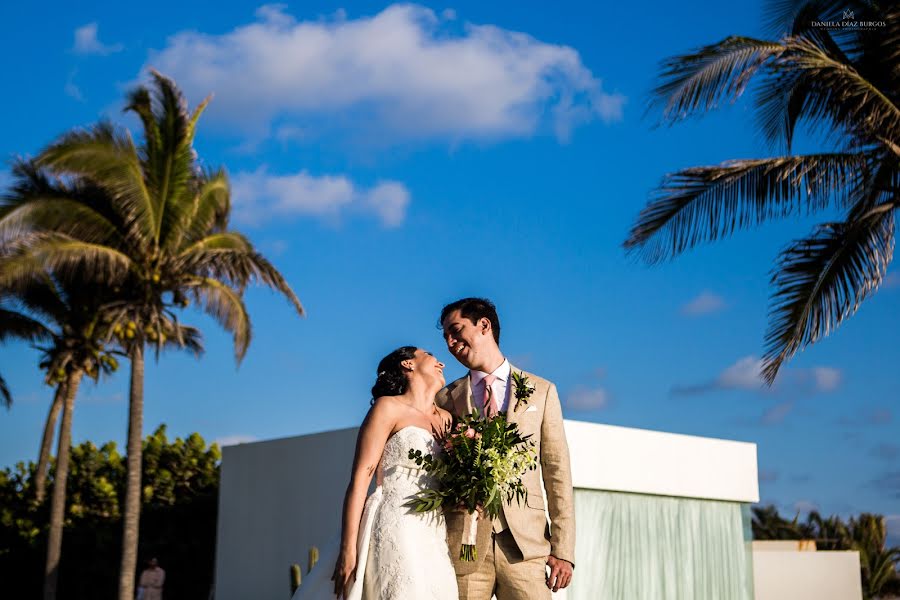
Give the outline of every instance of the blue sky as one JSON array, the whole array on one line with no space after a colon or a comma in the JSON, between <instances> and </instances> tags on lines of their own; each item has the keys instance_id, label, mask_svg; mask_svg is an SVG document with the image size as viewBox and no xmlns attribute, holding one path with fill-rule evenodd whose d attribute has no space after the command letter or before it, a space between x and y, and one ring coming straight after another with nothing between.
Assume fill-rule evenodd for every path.
<instances>
[{"instance_id":1,"label":"blue sky","mask_svg":"<svg viewBox=\"0 0 900 600\"><path fill-rule=\"evenodd\" d=\"M255 337L244 363L236 370L230 340L208 318L189 310L185 318L204 329L207 352L201 360L171 352L147 368L145 429L165 422L174 436L198 431L208 439L227 442L288 436L354 425L365 415L376 362L393 347L409 343L432 349L448 364L448 380L463 373L442 345L435 321L443 303L468 295L485 295L498 303L503 327L503 348L516 364L557 381L568 418L758 443L762 498L791 513L817 507L825 513L879 512L890 516L890 528L900 537L900 380L895 332L900 324L900 278L892 273L879 293L833 336L795 358L773 390L762 390L755 372L766 325L769 271L779 248L809 231L813 221L777 223L692 252L671 263L649 269L625 256L620 246L632 221L663 174L684 167L773 154L755 131L751 101L671 128L656 128L643 109L661 59L735 33L764 36L762 4L698 2L627 4L508 2L412 5L300 3L279 6L232 2L208 8L164 1L144 12L120 3L34 5L7 2L0 9L0 57L9 91L0 99L3 117L0 156L33 155L62 131L106 118L135 127L121 112L124 94L154 66L181 83L193 105L211 92L215 96L200 126L196 147L206 165L227 167L233 181L234 223L274 260L307 306L309 318L297 319L283 300L262 289L248 293ZM35 350L15 344L0 348L0 364L15 396L15 406L0 417L0 466L34 458L51 391L40 383ZM127 411L127 369L105 382L83 386L75 413L74 440L124 440Z\"/></svg>"}]
</instances>

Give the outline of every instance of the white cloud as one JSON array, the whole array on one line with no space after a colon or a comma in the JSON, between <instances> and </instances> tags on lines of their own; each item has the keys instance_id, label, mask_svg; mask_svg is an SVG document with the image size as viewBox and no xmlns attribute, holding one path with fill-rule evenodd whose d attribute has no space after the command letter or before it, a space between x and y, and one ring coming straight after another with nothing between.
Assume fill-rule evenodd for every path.
<instances>
[{"instance_id":1,"label":"white cloud","mask_svg":"<svg viewBox=\"0 0 900 600\"><path fill-rule=\"evenodd\" d=\"M239 444L255 442L258 438L250 435L236 434L234 435L224 436L216 439L213 443L217 443L220 447L237 445Z\"/></svg>"},{"instance_id":2,"label":"white cloud","mask_svg":"<svg viewBox=\"0 0 900 600\"><path fill-rule=\"evenodd\" d=\"M720 311L725 307L725 302L722 297L710 291L704 291L681 307L680 313L685 316L696 316L708 314Z\"/></svg>"},{"instance_id":3,"label":"white cloud","mask_svg":"<svg viewBox=\"0 0 900 600\"><path fill-rule=\"evenodd\" d=\"M760 419L760 424L765 425L777 425L783 422L787 416L794 408L794 401L787 401L771 407L764 412Z\"/></svg>"},{"instance_id":4,"label":"white cloud","mask_svg":"<svg viewBox=\"0 0 900 600\"><path fill-rule=\"evenodd\" d=\"M735 363L727 368L720 374L716 380L717 386L722 389L758 389L762 384L761 372L762 366L762 360L752 356L748 356L740 359Z\"/></svg>"},{"instance_id":5,"label":"white cloud","mask_svg":"<svg viewBox=\"0 0 900 600\"><path fill-rule=\"evenodd\" d=\"M578 410L599 410L607 407L609 403L609 394L604 388L588 388L578 386L568 396L566 402L567 407Z\"/></svg>"},{"instance_id":6,"label":"white cloud","mask_svg":"<svg viewBox=\"0 0 900 600\"><path fill-rule=\"evenodd\" d=\"M122 44L105 45L98 38L98 23L92 22L76 29L74 35L74 42L73 51L79 54L99 55L104 56L121 51L124 48Z\"/></svg>"},{"instance_id":7,"label":"white cloud","mask_svg":"<svg viewBox=\"0 0 900 600\"><path fill-rule=\"evenodd\" d=\"M66 95L80 102L84 102L84 98L79 88L75 82L75 77L77 74L77 70L73 70L68 77L64 89Z\"/></svg>"},{"instance_id":8,"label":"white cloud","mask_svg":"<svg viewBox=\"0 0 900 600\"><path fill-rule=\"evenodd\" d=\"M828 367L814 367L811 370L816 389L820 391L834 391L839 385L842 378L842 374L840 370Z\"/></svg>"},{"instance_id":9,"label":"white cloud","mask_svg":"<svg viewBox=\"0 0 900 600\"><path fill-rule=\"evenodd\" d=\"M375 215L385 227L397 227L404 221L410 200L409 190L401 183L393 181L380 182L370 189L362 189L345 176L341 175L314 176L305 171L284 175L269 174L264 166L255 171L236 173L231 179L236 220L248 224L258 224L274 218L304 216L335 220L348 212L370 213Z\"/></svg>"},{"instance_id":10,"label":"white cloud","mask_svg":"<svg viewBox=\"0 0 900 600\"><path fill-rule=\"evenodd\" d=\"M397 227L404 221L407 207L410 201L410 194L403 184L396 182L385 182L378 185L367 193L364 197L364 202L374 213L378 215L384 225L388 227Z\"/></svg>"},{"instance_id":11,"label":"white cloud","mask_svg":"<svg viewBox=\"0 0 900 600\"><path fill-rule=\"evenodd\" d=\"M171 37L163 49L151 53L147 64L174 78L193 97L200 98L214 92L216 99L210 108L210 117L255 136L268 135L277 122L292 118L305 128L339 126L355 133L376 133L380 141L411 139L488 140L530 136L549 127L564 141L575 127L597 119L607 122L621 120L625 97L604 91L600 80L582 63L578 51L567 46L544 43L528 35L489 25L453 25L451 13L445 13L443 22L431 9L411 4L394 4L374 16L347 20L344 14L313 21L297 21L279 5L269 5L257 10L257 21L218 35L185 30Z\"/></svg>"},{"instance_id":12,"label":"white cloud","mask_svg":"<svg viewBox=\"0 0 900 600\"><path fill-rule=\"evenodd\" d=\"M677 395L694 395L723 390L744 390L766 392L777 390L787 390L793 393L830 392L838 388L843 376L839 369L828 367L795 368L783 367L773 387L767 388L761 375L763 360L751 355L739 359L719 373L714 380L696 384L675 386L672 391Z\"/></svg>"}]
</instances>

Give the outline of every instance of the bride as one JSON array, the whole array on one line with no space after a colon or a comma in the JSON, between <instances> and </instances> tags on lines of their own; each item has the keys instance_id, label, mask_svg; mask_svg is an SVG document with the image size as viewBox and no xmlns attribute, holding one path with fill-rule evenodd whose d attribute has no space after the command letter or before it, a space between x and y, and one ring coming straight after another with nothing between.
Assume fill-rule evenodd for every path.
<instances>
[{"instance_id":1,"label":"bride","mask_svg":"<svg viewBox=\"0 0 900 600\"><path fill-rule=\"evenodd\" d=\"M294 600L322 600L335 597L350 600L458 600L457 584L447 545L445 524L441 512L415 513L403 505L415 493L436 483L425 471L418 469L408 457L410 448L432 453L440 450L432 432L443 430L453 417L434 403L435 394L444 386L443 365L429 352L410 346L404 346L392 352L379 362L377 380L372 389L372 406L360 428L350 482L345 496L340 544L335 556L323 556L320 569L315 569L294 596ZM372 496L366 497L373 474L377 477L377 487ZM330 582L326 578L330 561L336 562Z\"/></svg>"}]
</instances>

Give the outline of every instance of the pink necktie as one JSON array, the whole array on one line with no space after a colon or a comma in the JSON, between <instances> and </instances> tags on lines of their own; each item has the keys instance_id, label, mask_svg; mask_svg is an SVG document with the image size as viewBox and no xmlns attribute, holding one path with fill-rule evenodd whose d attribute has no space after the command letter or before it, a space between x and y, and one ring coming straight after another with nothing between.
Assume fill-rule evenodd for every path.
<instances>
[{"instance_id":1,"label":"pink necktie","mask_svg":"<svg viewBox=\"0 0 900 600\"><path fill-rule=\"evenodd\" d=\"M499 412L498 402L492 388L492 384L498 378L490 373L483 378L484 387L483 410L486 419L493 419Z\"/></svg>"}]
</instances>

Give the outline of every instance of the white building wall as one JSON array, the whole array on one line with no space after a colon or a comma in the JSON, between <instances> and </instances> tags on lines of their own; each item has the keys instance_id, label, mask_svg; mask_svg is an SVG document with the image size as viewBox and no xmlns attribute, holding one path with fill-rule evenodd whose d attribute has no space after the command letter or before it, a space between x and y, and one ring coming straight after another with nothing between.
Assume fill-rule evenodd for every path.
<instances>
[{"instance_id":1,"label":"white building wall","mask_svg":"<svg viewBox=\"0 0 900 600\"><path fill-rule=\"evenodd\" d=\"M358 429L353 428L311 435L225 447L223 451L216 548L215 600L287 600L290 596L289 566L293 563L300 564L305 574L309 546L322 546L339 532L343 497L348 483Z\"/></svg>"},{"instance_id":2,"label":"white building wall","mask_svg":"<svg viewBox=\"0 0 900 600\"><path fill-rule=\"evenodd\" d=\"M758 542L754 542L753 561L755 600L860 600L862 596L860 573L859 553L854 551L788 551L761 549Z\"/></svg>"},{"instance_id":3,"label":"white building wall","mask_svg":"<svg viewBox=\"0 0 900 600\"><path fill-rule=\"evenodd\" d=\"M296 562L305 569L309 546L323 547L339 533L342 501L349 477L357 432L355 428L317 434L227 447L223 449L216 556L216 600L272 599L285 600L289 594L289 565ZM564 422L571 451L574 487L748 502L758 500L756 446L752 444L571 421Z\"/></svg>"}]
</instances>

